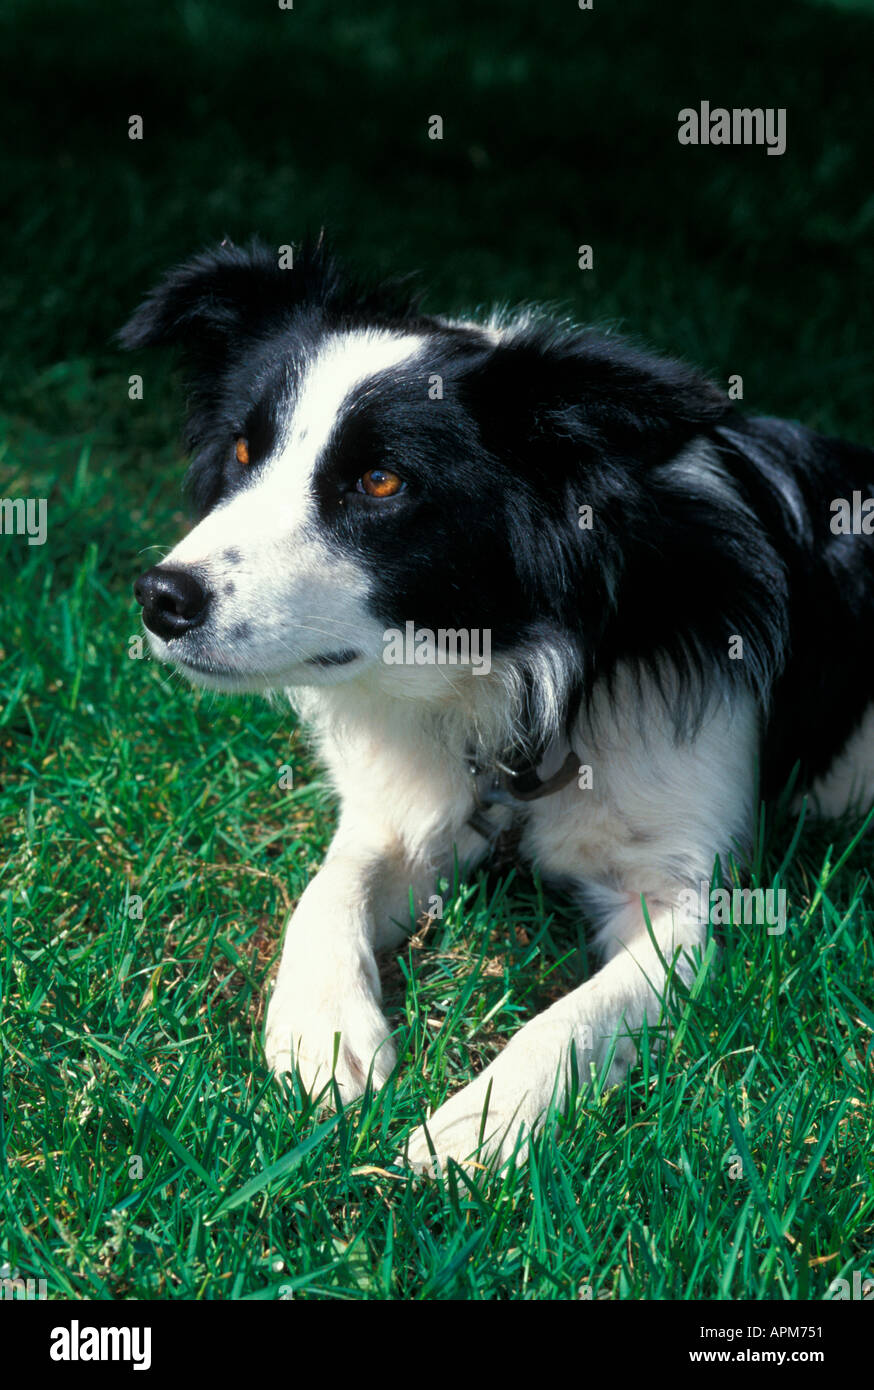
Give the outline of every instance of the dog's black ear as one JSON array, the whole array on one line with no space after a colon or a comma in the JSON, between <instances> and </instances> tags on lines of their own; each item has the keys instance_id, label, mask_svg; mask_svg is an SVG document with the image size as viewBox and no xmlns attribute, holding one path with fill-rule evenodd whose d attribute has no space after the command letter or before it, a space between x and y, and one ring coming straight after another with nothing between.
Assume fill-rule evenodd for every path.
<instances>
[{"instance_id":1,"label":"dog's black ear","mask_svg":"<svg viewBox=\"0 0 874 1390\"><path fill-rule=\"evenodd\" d=\"M156 345L202 346L215 349L246 329L246 325L259 319L267 305L276 307L283 281L276 257L264 244L254 240L247 248L239 248L226 240L217 248L203 252L169 272L149 294L118 334L118 342L127 349Z\"/></svg>"},{"instance_id":2,"label":"dog's black ear","mask_svg":"<svg viewBox=\"0 0 874 1390\"><path fill-rule=\"evenodd\" d=\"M588 427L605 436L634 441L649 439L671 441L692 435L734 413L726 394L698 370L685 363L647 351L609 335L585 333L564 360L563 378L566 391L569 380L576 380L583 393L583 416ZM560 422L563 414L560 406L556 416Z\"/></svg>"},{"instance_id":3,"label":"dog's black ear","mask_svg":"<svg viewBox=\"0 0 874 1390\"><path fill-rule=\"evenodd\" d=\"M306 236L294 253L293 268L280 263L280 248L271 247L256 238L241 249L228 240L173 269L156 285L117 336L120 345L128 349L156 345L180 345L189 357L208 363L219 360L235 338L261 336L273 326L282 325L304 302L323 307L342 317L353 316L378 323L407 325L418 315L418 297L406 276L371 285L338 261L323 230L316 239Z\"/></svg>"},{"instance_id":4,"label":"dog's black ear","mask_svg":"<svg viewBox=\"0 0 874 1390\"><path fill-rule=\"evenodd\" d=\"M492 408L478 413L507 434L506 446L517 448L520 439L548 454L562 448L583 449L604 456L614 453L642 460L661 460L698 432L734 414L727 396L703 375L687 365L637 348L631 343L594 330L567 328L536 319L509 333L503 342L496 346L477 378L481 394L492 397Z\"/></svg>"}]
</instances>

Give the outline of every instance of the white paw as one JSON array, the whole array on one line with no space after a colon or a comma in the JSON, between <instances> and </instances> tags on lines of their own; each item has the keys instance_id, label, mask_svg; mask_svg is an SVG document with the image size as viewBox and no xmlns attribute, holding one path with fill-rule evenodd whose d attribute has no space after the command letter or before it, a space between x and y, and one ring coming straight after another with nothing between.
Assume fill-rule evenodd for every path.
<instances>
[{"instance_id":1,"label":"white paw","mask_svg":"<svg viewBox=\"0 0 874 1390\"><path fill-rule=\"evenodd\" d=\"M513 1039L497 1059L475 1079L438 1108L434 1115L411 1135L405 1151L398 1161L428 1176L434 1176L433 1146L439 1166L445 1170L449 1158L469 1168L500 1166L516 1152L516 1162L521 1164L527 1157L529 1138L541 1127L554 1092L559 1105L567 1090L567 1064L560 1049L550 1048L548 1038L523 1035L527 1029Z\"/></svg>"},{"instance_id":2,"label":"white paw","mask_svg":"<svg viewBox=\"0 0 874 1390\"><path fill-rule=\"evenodd\" d=\"M385 1083L395 1064L396 1056L386 1020L367 986L362 982L343 988L339 981L326 990L301 988L302 982L297 980L292 991L278 985L268 1007L265 1040L267 1061L277 1078L294 1070L305 1088L312 1094L322 1091L334 1076L344 1104L363 1094L372 1066L372 1084L375 1090ZM331 1103L333 1096L328 1091L324 1101Z\"/></svg>"}]
</instances>

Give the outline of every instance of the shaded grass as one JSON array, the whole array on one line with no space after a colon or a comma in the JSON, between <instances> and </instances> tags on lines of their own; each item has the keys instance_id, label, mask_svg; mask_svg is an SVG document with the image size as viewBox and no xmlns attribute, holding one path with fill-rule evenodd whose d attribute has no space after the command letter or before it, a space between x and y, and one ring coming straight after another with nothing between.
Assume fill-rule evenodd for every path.
<instances>
[{"instance_id":1,"label":"shaded grass","mask_svg":"<svg viewBox=\"0 0 874 1390\"><path fill-rule=\"evenodd\" d=\"M438 25L412 6L310 0L290 14L231 0L218 7L203 0L106 14L90 0L9 1L0 20L4 49L18 73L16 100L5 107L4 193L10 219L0 278L0 302L16 331L0 342L0 373L8 391L51 418L53 381L33 371L88 358L101 373L117 364L110 339L147 285L168 263L226 235L243 242L256 230L277 246L326 223L347 253L378 271L422 269L430 308L451 312L498 300L558 300L582 318L616 322L726 378L741 371L750 405L848 433L869 427L868 391L874 306L853 288L871 282L874 194L863 176L872 103L869 70L874 12L774 0L764 20L757 0L739 0L728 13L685 0L654 10L642 0L581 13L571 1L551 6L445 0ZM769 159L761 148L683 149L676 142L677 112L706 96L713 104L786 106L790 141L785 157ZM576 247L585 241L595 247L595 271L579 273ZM426 120L432 111L444 114L444 140L428 141ZM129 114L143 114L145 139L127 140Z\"/></svg>"}]
</instances>

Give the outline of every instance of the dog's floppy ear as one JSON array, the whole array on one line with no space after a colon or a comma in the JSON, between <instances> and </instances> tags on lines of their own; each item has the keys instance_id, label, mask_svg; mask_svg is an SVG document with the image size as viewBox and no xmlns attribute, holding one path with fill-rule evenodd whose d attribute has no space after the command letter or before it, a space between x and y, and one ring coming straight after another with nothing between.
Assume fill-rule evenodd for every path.
<instances>
[{"instance_id":1,"label":"dog's floppy ear","mask_svg":"<svg viewBox=\"0 0 874 1390\"><path fill-rule=\"evenodd\" d=\"M583 394L583 418L588 426L609 439L672 441L691 435L734 413L726 395L701 372L680 361L637 348L634 344L593 332L582 334L573 351L564 358L563 381L577 380ZM556 415L560 422L564 413L560 407Z\"/></svg>"},{"instance_id":2,"label":"dog's floppy ear","mask_svg":"<svg viewBox=\"0 0 874 1390\"><path fill-rule=\"evenodd\" d=\"M418 297L409 284L410 277L397 277L372 285L338 262L323 229L316 240L307 235L295 251L293 268L280 265L279 250L254 237L243 249L226 240L170 271L153 289L117 336L120 344L127 349L163 344L180 346L189 357L209 363L221 360L224 351L235 338L256 337L285 322L302 304L309 303L333 310L340 318L349 314L383 324L408 324L419 314Z\"/></svg>"},{"instance_id":3,"label":"dog's floppy ear","mask_svg":"<svg viewBox=\"0 0 874 1390\"><path fill-rule=\"evenodd\" d=\"M519 439L547 456L559 448L587 449L605 456L612 452L639 459L661 460L698 432L734 414L728 398L702 374L680 362L638 349L631 343L594 330L567 328L536 319L513 330L494 349L478 376L479 391L494 404L484 414L492 430L504 428L509 447L518 448Z\"/></svg>"},{"instance_id":4,"label":"dog's floppy ear","mask_svg":"<svg viewBox=\"0 0 874 1390\"><path fill-rule=\"evenodd\" d=\"M203 252L169 272L149 294L118 334L120 345L129 349L155 345L180 345L187 349L198 346L217 348L258 319L268 305L276 307L283 275L274 257L264 244L254 240L247 248L239 248L226 240L217 248Z\"/></svg>"}]
</instances>

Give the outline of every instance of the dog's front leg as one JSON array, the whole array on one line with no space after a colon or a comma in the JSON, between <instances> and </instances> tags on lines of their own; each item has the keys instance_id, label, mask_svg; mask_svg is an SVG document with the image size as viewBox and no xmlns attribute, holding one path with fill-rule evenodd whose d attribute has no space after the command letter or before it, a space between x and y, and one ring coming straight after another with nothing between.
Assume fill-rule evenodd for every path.
<instances>
[{"instance_id":1,"label":"dog's front leg","mask_svg":"<svg viewBox=\"0 0 874 1390\"><path fill-rule=\"evenodd\" d=\"M408 920L410 887L418 903L428 886L428 871L405 857L396 842L362 845L360 834L344 829L342 822L322 868L310 882L288 924L277 979L267 1012L265 1050L270 1066L278 1076L295 1068L308 1091L323 1089L333 1074L345 1102L363 1093L371 1065L374 1087L383 1085L395 1063L395 1052L380 1005L381 989L375 951L401 943L406 933L396 922Z\"/></svg>"},{"instance_id":2,"label":"dog's front leg","mask_svg":"<svg viewBox=\"0 0 874 1390\"><path fill-rule=\"evenodd\" d=\"M619 1080L636 1053L630 1034L640 1029L644 1022L657 1023L669 978L665 965L689 982L694 969L689 953L705 942L706 924L692 919L685 907L650 905L654 945L635 894L630 893L603 933L616 953L590 980L528 1022L479 1076L441 1106L430 1120L412 1134L404 1158L417 1171L433 1175L432 1145L441 1166L451 1157L459 1162L501 1162L511 1155L522 1134L517 1159L526 1157L529 1137L538 1129L554 1095L559 1106L569 1091L572 1061L581 1080L588 1080L590 1065L600 1072L612 1050L613 1058L607 1079L609 1085Z\"/></svg>"},{"instance_id":3,"label":"dog's front leg","mask_svg":"<svg viewBox=\"0 0 874 1390\"><path fill-rule=\"evenodd\" d=\"M658 1020L673 972L687 982L694 976L694 954L706 941L709 905L702 896L717 854L723 862L734 847L749 844L759 715L752 697L712 701L694 736L682 743L657 691L648 692L622 679L604 697L589 744L591 761L599 768L595 787L585 790L571 786L540 802L526 830L528 852L551 871L575 875L591 918L600 922L596 941L607 961L593 977L525 1025L483 1073L438 1109L426 1126L439 1160L507 1157L520 1137L536 1131L555 1091L559 1104L567 1094L572 1058L579 1077L587 1080L591 1064L600 1072L614 1049L606 1081L617 1082L636 1052L632 1034ZM431 1172L432 1162L424 1129L416 1131L408 1147L409 1162L418 1169ZM646 901L652 934L640 904ZM640 722L640 709L649 710L648 722ZM579 740L590 739L584 726Z\"/></svg>"}]
</instances>

